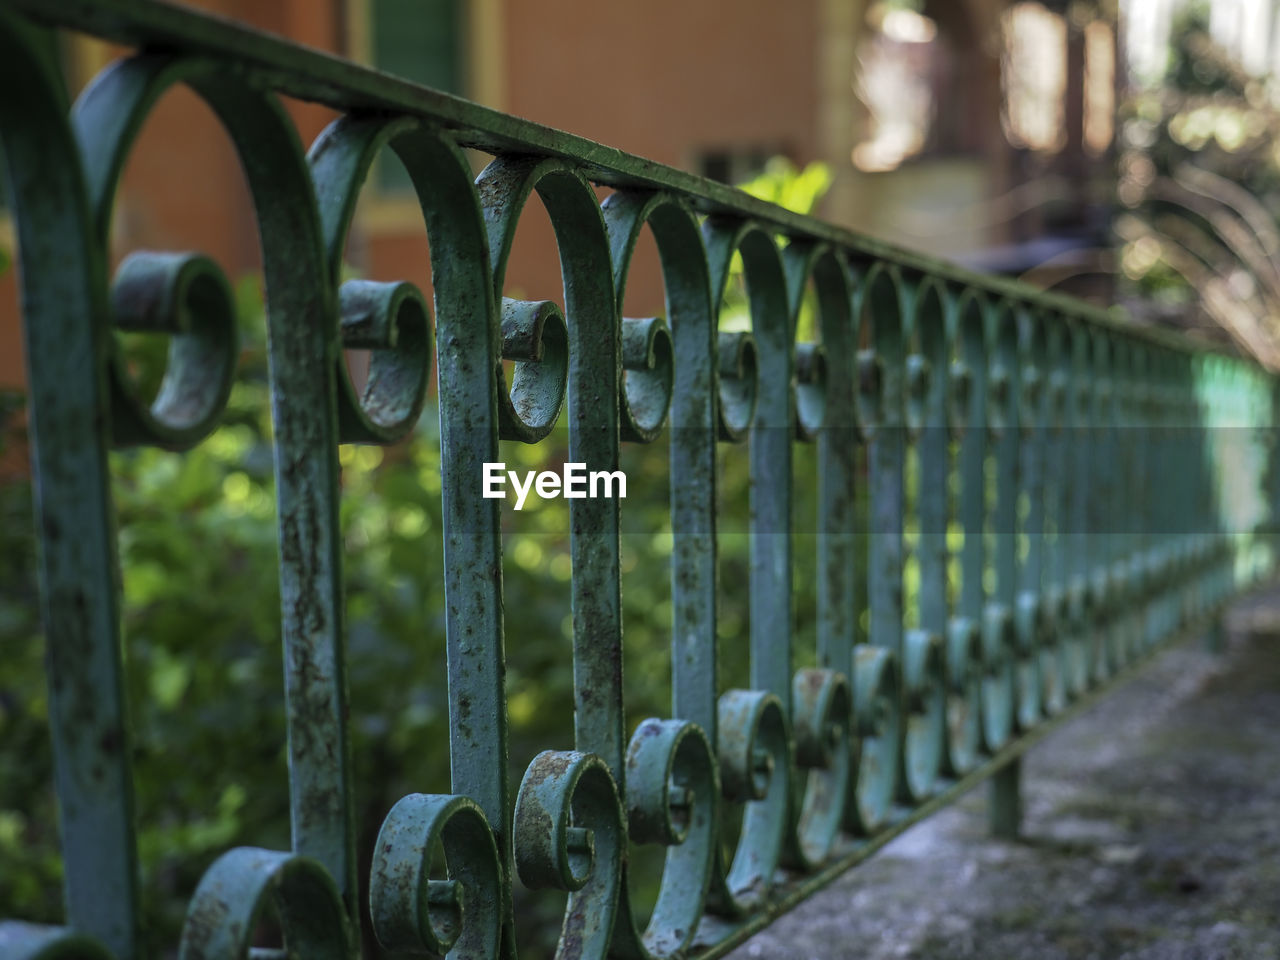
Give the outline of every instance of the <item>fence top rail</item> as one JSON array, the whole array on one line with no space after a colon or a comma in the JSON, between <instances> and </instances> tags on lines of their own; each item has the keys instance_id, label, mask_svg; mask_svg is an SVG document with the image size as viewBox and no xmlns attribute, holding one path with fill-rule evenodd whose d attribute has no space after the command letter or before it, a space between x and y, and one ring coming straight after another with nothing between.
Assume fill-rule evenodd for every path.
<instances>
[{"instance_id":1,"label":"fence top rail","mask_svg":"<svg viewBox=\"0 0 1280 960\"><path fill-rule=\"evenodd\" d=\"M1015 280L972 272L956 265L786 209L728 186L576 135L480 105L211 14L184 9L162 0L65 0L55 5L42 0L0 0L32 21L93 34L99 38L153 51L203 55L236 65L280 93L345 111L395 112L417 117L448 129L459 145L496 154L528 154L573 161L591 181L614 189L644 189L677 193L702 214L749 218L773 228L781 235L836 244L854 261L886 261L909 273L917 273L1032 308L1059 314L1180 351L1240 355L1233 347L1134 323L1123 307L1103 309L1071 297L1041 290Z\"/></svg>"}]
</instances>

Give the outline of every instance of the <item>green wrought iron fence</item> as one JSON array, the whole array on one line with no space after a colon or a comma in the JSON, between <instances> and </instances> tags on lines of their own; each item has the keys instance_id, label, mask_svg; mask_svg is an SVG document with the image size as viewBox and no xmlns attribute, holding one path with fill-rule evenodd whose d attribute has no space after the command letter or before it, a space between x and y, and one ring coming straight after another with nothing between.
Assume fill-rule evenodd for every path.
<instances>
[{"instance_id":1,"label":"green wrought iron fence","mask_svg":"<svg viewBox=\"0 0 1280 960\"><path fill-rule=\"evenodd\" d=\"M514 956L513 884L567 891L560 957L716 957L916 822L991 775L994 828L1016 830L1019 756L1163 641L1206 619L1274 564L1267 534L1278 483L1268 464L1277 383L1253 362L1199 342L1126 324L1083 304L923 258L758 201L724 186L154 0L5 0L0 5L0 133L19 236L53 745L65 867L66 926L0 925L3 958L138 957L140 914L109 448L143 443L181 452L216 426L235 372L235 335L228 285L217 264L197 254L135 252L108 278L108 241L116 182L139 128L164 90L185 84L214 109L234 144L251 186L265 261L292 830L290 850L230 849L215 862L194 893L178 950L183 958L354 955L363 916L387 950L477 958ZM421 412L432 354L431 311L415 286L338 279L356 197L377 153L394 151L410 174L430 240L443 495L451 795L409 794L388 810L372 856L368 904L359 904L342 609L338 445L403 439ZM516 790L507 781L500 501L484 497L484 463L497 461L499 437L538 444L558 419L568 420L570 459L589 471L616 472L621 445L670 439L671 715L642 721L628 739L623 714L618 498L571 500L574 743L536 756ZM717 456L721 444L751 463L749 689L722 690L717 671ZM535 192L550 213L563 267L563 303L504 299L504 271L522 209ZM794 671L793 494L798 483L817 486L817 667ZM105 70L70 108L49 55L48 29L85 31L139 50ZM666 319L620 317L630 255L646 227L661 253ZM169 337L168 369L154 403L136 397L113 342L115 329ZM627 844L665 846L667 863L651 916L638 916L629 893ZM329 104L342 114L305 154L276 94ZM743 257L752 329L722 333L716 318L735 254ZM370 381L357 393L341 360L344 347L372 350ZM808 285L819 301L814 341L796 342L797 316ZM274 911L284 942L266 948L254 940L263 911ZM905 630L904 566L918 568L913 627ZM796 444L817 445L816 476L792 469ZM495 156L475 179L462 148ZM742 819L732 851L721 828L731 814Z\"/></svg>"}]
</instances>

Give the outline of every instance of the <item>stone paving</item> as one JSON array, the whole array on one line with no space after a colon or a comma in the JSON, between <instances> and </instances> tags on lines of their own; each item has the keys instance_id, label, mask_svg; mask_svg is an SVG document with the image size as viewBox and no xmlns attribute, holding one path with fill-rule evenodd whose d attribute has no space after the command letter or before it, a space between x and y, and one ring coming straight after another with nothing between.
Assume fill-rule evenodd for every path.
<instances>
[{"instance_id":1,"label":"stone paving","mask_svg":"<svg viewBox=\"0 0 1280 960\"><path fill-rule=\"evenodd\" d=\"M1280 957L1280 590L1237 603L1230 613L1225 650L1215 655L1193 640L1160 653L1136 678L1032 749L1024 763L1024 836L1014 844L988 838L984 787L897 839L876 856L730 954L731 960L1033 960L1267 960Z\"/></svg>"}]
</instances>

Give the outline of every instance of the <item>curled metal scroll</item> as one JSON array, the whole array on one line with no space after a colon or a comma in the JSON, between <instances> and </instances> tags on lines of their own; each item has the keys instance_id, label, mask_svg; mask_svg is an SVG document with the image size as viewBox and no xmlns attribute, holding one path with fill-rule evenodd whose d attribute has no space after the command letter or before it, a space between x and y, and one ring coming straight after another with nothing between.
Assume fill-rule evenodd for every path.
<instances>
[{"instance_id":1,"label":"curled metal scroll","mask_svg":"<svg viewBox=\"0 0 1280 960\"><path fill-rule=\"evenodd\" d=\"M622 318L621 343L623 373L620 400L623 439L635 442L650 442L656 438L666 420L671 397L674 367L672 338L663 317Z\"/></svg>"},{"instance_id":2,"label":"curled metal scroll","mask_svg":"<svg viewBox=\"0 0 1280 960\"><path fill-rule=\"evenodd\" d=\"M966 617L951 617L946 638L946 658L949 695L947 707L947 750L943 764L943 772L952 776L962 776L977 764L983 741L983 657L980 627Z\"/></svg>"},{"instance_id":3,"label":"curled metal scroll","mask_svg":"<svg viewBox=\"0 0 1280 960\"><path fill-rule=\"evenodd\" d=\"M718 437L722 440L731 442L741 440L749 429L754 418L757 394L758 363L754 341L749 333L744 331L719 332L717 343L717 364L719 387L719 402L717 406Z\"/></svg>"},{"instance_id":4,"label":"curled metal scroll","mask_svg":"<svg viewBox=\"0 0 1280 960\"><path fill-rule=\"evenodd\" d=\"M852 693L845 675L830 670L806 669L797 672L793 684L794 730L797 762L806 785L796 818L791 859L795 865L810 869L822 863L833 848L844 821L848 792L852 786L853 740Z\"/></svg>"},{"instance_id":5,"label":"curled metal scroll","mask_svg":"<svg viewBox=\"0 0 1280 960\"><path fill-rule=\"evenodd\" d=\"M620 900L621 913L614 934L614 953L635 958L679 956L693 942L704 908L714 860L718 858L720 784L713 751L700 727L686 721L649 719L640 723L630 742L627 757L627 807L630 838L635 842L660 844L668 847L656 904L642 932L629 897Z\"/></svg>"},{"instance_id":6,"label":"curled metal scroll","mask_svg":"<svg viewBox=\"0 0 1280 960\"><path fill-rule=\"evenodd\" d=\"M983 743L987 752L996 752L1007 742L1013 730L1016 705L1016 638L1012 613L1002 604L990 603L984 608L981 635L984 674L982 683L983 697Z\"/></svg>"},{"instance_id":7,"label":"curled metal scroll","mask_svg":"<svg viewBox=\"0 0 1280 960\"><path fill-rule=\"evenodd\" d=\"M491 830L481 809L465 797L411 794L396 802L383 822L374 845L369 888L370 912L378 941L386 950L443 955L459 960L487 960L498 955L502 925L507 914L505 872ZM443 855L444 876L431 877L432 860L439 850Z\"/></svg>"},{"instance_id":8,"label":"curled metal scroll","mask_svg":"<svg viewBox=\"0 0 1280 960\"><path fill-rule=\"evenodd\" d=\"M752 330L717 333L717 414L720 439L732 442L747 439L750 430L776 414L763 412L762 404L794 412L795 392L784 400L776 392L794 381L794 340L786 319L790 316L777 248L768 233L750 222L709 217L702 228L710 272L710 289L713 307L717 312L727 289L732 256L736 251L742 255ZM768 428L783 426L769 421Z\"/></svg>"},{"instance_id":9,"label":"curled metal scroll","mask_svg":"<svg viewBox=\"0 0 1280 960\"><path fill-rule=\"evenodd\" d=\"M118 346L113 348L110 369L113 439L117 444L149 444L176 450L188 449L216 428L229 395L237 352L236 324L230 288L220 268L207 258L195 253L176 254L145 251L135 253L120 263L111 292L114 322L122 331L170 335L165 372L158 395L149 403L137 395ZM81 148L98 242L107 249L116 190L126 160L144 120L164 91L176 83L206 75L214 69L210 63L138 56L118 63L99 74L78 100L71 118ZM247 129L223 119L241 154L251 147Z\"/></svg>"},{"instance_id":10,"label":"curled metal scroll","mask_svg":"<svg viewBox=\"0 0 1280 960\"><path fill-rule=\"evenodd\" d=\"M1052 716L1064 709L1072 698L1071 675L1072 666L1068 635L1068 606L1066 591L1058 584L1050 584L1043 593L1043 605L1047 639L1040 651L1040 673L1043 684L1042 700L1046 716Z\"/></svg>"},{"instance_id":11,"label":"curled metal scroll","mask_svg":"<svg viewBox=\"0 0 1280 960\"><path fill-rule=\"evenodd\" d=\"M111 953L93 938L65 927L36 924L17 921L0 921L0 956L8 960L113 960Z\"/></svg>"},{"instance_id":12,"label":"curled metal scroll","mask_svg":"<svg viewBox=\"0 0 1280 960\"><path fill-rule=\"evenodd\" d=\"M903 798L911 802L919 802L927 798L933 790L946 748L948 699L945 652L941 637L924 630L910 630L904 636L903 677L907 708L905 721L902 790Z\"/></svg>"},{"instance_id":13,"label":"curled metal scroll","mask_svg":"<svg viewBox=\"0 0 1280 960\"><path fill-rule=\"evenodd\" d=\"M532 889L558 889L569 893L556 960L603 959L608 952L616 916L626 838L624 815L614 782L601 758L575 751L544 751L533 759L521 783L514 811L515 865L521 881Z\"/></svg>"},{"instance_id":14,"label":"curled metal scroll","mask_svg":"<svg viewBox=\"0 0 1280 960\"><path fill-rule=\"evenodd\" d=\"M851 833L869 836L886 823L891 812L897 780L899 749L902 732L900 704L901 681L897 664L891 651L863 644L855 649L854 676L854 713L860 750L855 783L848 806L846 821Z\"/></svg>"},{"instance_id":15,"label":"curled metal scroll","mask_svg":"<svg viewBox=\"0 0 1280 960\"><path fill-rule=\"evenodd\" d=\"M339 435L344 442L395 443L414 428L423 404L432 357L429 311L421 292L413 284L349 280L338 287L341 341L345 348L370 350L369 373L364 387L358 397L340 357L336 359ZM320 134L307 155L320 204L327 264L334 284L339 285L343 256L359 193L378 151L400 138L412 138L418 125L414 121L347 117L334 122Z\"/></svg>"},{"instance_id":16,"label":"curled metal scroll","mask_svg":"<svg viewBox=\"0 0 1280 960\"><path fill-rule=\"evenodd\" d=\"M534 444L551 433L564 404L569 355L567 322L560 307L553 301L523 301L503 297L502 305L502 358L515 363L509 388L502 368L498 369L498 395L501 437Z\"/></svg>"},{"instance_id":17,"label":"curled metal scroll","mask_svg":"<svg viewBox=\"0 0 1280 960\"><path fill-rule=\"evenodd\" d=\"M342 899L327 871L317 862L296 854L243 847L225 853L205 872L189 906L179 948L179 960L249 960L258 921L265 910L272 910L278 922L286 954L332 960L347 960L355 949L355 931L347 918Z\"/></svg>"},{"instance_id":18,"label":"curled metal scroll","mask_svg":"<svg viewBox=\"0 0 1280 960\"><path fill-rule=\"evenodd\" d=\"M170 338L166 367L158 394L148 406L135 393L120 349L112 351L113 441L118 444L148 443L174 450L186 449L208 435L218 423L231 390L237 342L232 294L224 274L210 259L196 253L135 252L121 261L112 286L112 310L116 328L125 332L167 334Z\"/></svg>"},{"instance_id":19,"label":"curled metal scroll","mask_svg":"<svg viewBox=\"0 0 1280 960\"><path fill-rule=\"evenodd\" d=\"M730 690L720 697L717 752L723 795L729 802L746 804L740 837L731 863L714 873L707 906L713 913L737 917L765 900L775 880L775 873L783 853L790 798L791 743L789 727L780 700L771 694L759 691Z\"/></svg>"},{"instance_id":20,"label":"curled metal scroll","mask_svg":"<svg viewBox=\"0 0 1280 960\"><path fill-rule=\"evenodd\" d=\"M1017 723L1020 730L1029 730L1042 719L1046 683L1042 674L1043 663L1042 656L1051 638L1049 622L1043 598L1039 593L1024 591L1018 594L1014 615L1014 629L1016 657Z\"/></svg>"},{"instance_id":21,"label":"curled metal scroll","mask_svg":"<svg viewBox=\"0 0 1280 960\"><path fill-rule=\"evenodd\" d=\"M370 356L366 380L358 401L349 395L354 392L346 375L338 379L343 386L338 393L346 399L339 407L339 437L346 442L393 442L407 435L416 424L424 402L431 358L429 309L420 290L412 284L349 280L338 289L342 344L347 348L369 350Z\"/></svg>"},{"instance_id":22,"label":"curled metal scroll","mask_svg":"<svg viewBox=\"0 0 1280 960\"><path fill-rule=\"evenodd\" d=\"M651 443L658 436L668 416L674 395L687 389L708 390L705 369L677 386L672 328L682 322L699 328L698 337L711 333L707 328L713 315L707 288L705 258L700 248L690 250L697 235L696 218L686 205L670 196L619 191L605 200L602 209L609 238L617 310L621 317L631 259L643 227L648 225L654 234L662 264L667 317L621 318L620 325L622 375L619 402L623 440ZM681 415L680 429L693 428L686 413Z\"/></svg>"},{"instance_id":23,"label":"curled metal scroll","mask_svg":"<svg viewBox=\"0 0 1280 960\"><path fill-rule=\"evenodd\" d=\"M795 349L796 411L797 435L799 439L809 441L816 439L823 427L827 409L826 397L827 391L827 356L825 347L819 343L797 343Z\"/></svg>"}]
</instances>

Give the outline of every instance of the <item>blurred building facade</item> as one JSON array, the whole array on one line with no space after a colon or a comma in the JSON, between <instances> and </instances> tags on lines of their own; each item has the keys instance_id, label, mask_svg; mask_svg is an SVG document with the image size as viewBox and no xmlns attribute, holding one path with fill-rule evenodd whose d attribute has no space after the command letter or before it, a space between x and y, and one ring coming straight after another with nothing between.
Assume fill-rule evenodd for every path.
<instances>
[{"instance_id":1,"label":"blurred building facade","mask_svg":"<svg viewBox=\"0 0 1280 960\"><path fill-rule=\"evenodd\" d=\"M1115 13L1106 0L890 0L743 0L722 4L653 0L640 4L571 0L198 0L193 6L674 166L732 182L751 176L772 156L829 164L833 183L818 212L827 219L907 246L1074 292L1106 293L1091 260L1107 245L1107 218L1114 183L1111 146L1118 76ZM126 169L112 227L118 255L140 248L203 250L233 278L260 267L253 209L233 150L210 111L188 92L175 90L152 115ZM366 186L347 256L365 276L429 283L427 238L403 172L388 160ZM507 282L512 295L559 298L558 261L548 221L534 209L522 221ZM23 384L15 270L0 277L0 388ZM652 244L641 248L628 289L627 313L661 312L661 282ZM63 52L72 94L121 51L77 38ZM325 107L288 103L305 145L333 118ZM0 246L15 249L11 226L0 213Z\"/></svg>"}]
</instances>

